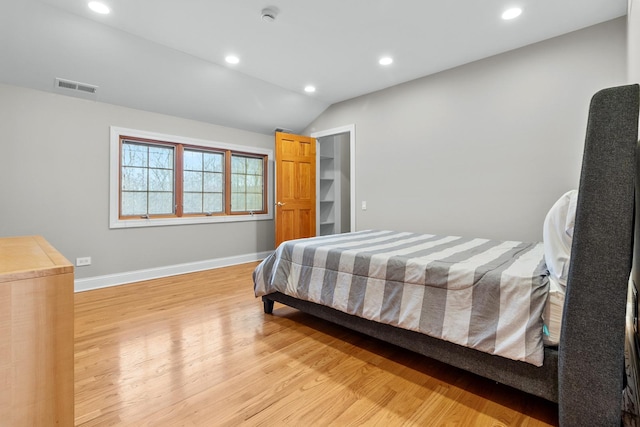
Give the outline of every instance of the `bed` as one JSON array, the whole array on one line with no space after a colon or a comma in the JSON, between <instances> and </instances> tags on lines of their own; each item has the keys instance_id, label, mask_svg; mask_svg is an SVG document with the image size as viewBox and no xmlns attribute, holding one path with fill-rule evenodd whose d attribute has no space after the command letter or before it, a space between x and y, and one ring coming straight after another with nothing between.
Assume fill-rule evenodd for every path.
<instances>
[{"instance_id":1,"label":"bed","mask_svg":"<svg viewBox=\"0 0 640 427\"><path fill-rule=\"evenodd\" d=\"M550 258L546 230L544 243L528 243L374 230L285 242L254 271L254 293L263 299L265 313L272 313L275 301L557 403L561 426L620 425L624 370L625 316L630 278L635 285L634 250L634 188L636 184L636 151L638 132L639 88L637 84L605 89L595 94L591 100L579 187L573 202L574 213L560 217L568 222L565 228L552 224L548 229L572 230L566 254ZM545 228L554 208L571 206L571 199L566 194L547 215Z\"/></svg>"}]
</instances>

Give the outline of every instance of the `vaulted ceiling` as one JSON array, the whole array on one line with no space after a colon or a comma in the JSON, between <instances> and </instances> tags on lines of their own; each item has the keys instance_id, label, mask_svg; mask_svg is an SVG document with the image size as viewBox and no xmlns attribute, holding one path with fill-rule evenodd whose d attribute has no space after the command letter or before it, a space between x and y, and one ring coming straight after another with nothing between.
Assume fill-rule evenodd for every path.
<instances>
[{"instance_id":1,"label":"vaulted ceiling","mask_svg":"<svg viewBox=\"0 0 640 427\"><path fill-rule=\"evenodd\" d=\"M627 0L314 0L103 0L112 12L106 15L97 14L87 7L88 0L3 0L0 22L0 82L54 92L72 94L55 86L56 77L97 86L97 92L89 99L269 134L277 127L300 131L332 104L625 15L627 11ZM503 11L517 5L523 13L513 21L500 19ZM383 55L394 59L387 67L377 63ZM236 55L240 62L231 65L224 60L229 55ZM270 22L261 16L266 7L275 19ZM317 88L312 94L303 91L308 84Z\"/></svg>"}]
</instances>

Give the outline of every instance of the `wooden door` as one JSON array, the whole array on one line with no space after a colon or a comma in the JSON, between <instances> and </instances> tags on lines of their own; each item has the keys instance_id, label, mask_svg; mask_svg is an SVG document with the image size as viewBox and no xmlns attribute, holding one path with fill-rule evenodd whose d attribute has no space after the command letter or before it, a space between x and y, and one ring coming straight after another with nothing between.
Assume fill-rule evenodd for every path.
<instances>
[{"instance_id":1,"label":"wooden door","mask_svg":"<svg viewBox=\"0 0 640 427\"><path fill-rule=\"evenodd\" d=\"M275 142L276 182L275 233L276 247L284 241L299 238L312 237L316 235L316 139L310 137L284 133L276 132Z\"/></svg>"}]
</instances>

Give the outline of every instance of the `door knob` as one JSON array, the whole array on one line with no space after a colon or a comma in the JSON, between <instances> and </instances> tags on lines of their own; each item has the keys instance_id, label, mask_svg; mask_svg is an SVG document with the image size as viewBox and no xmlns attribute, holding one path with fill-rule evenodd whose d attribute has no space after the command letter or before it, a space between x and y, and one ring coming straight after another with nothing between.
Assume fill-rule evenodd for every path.
<instances>
[{"instance_id":1,"label":"door knob","mask_svg":"<svg viewBox=\"0 0 640 427\"><path fill-rule=\"evenodd\" d=\"M282 206L286 205L286 203L280 202L281 201L277 202L277 206Z\"/></svg>"}]
</instances>

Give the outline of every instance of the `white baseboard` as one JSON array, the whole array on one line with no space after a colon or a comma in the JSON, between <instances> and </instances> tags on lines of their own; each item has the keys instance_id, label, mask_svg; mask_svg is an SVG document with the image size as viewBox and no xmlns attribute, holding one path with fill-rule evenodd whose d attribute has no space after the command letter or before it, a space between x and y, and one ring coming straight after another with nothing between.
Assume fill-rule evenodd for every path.
<instances>
[{"instance_id":1,"label":"white baseboard","mask_svg":"<svg viewBox=\"0 0 640 427\"><path fill-rule=\"evenodd\" d=\"M147 280L200 271L224 267L261 260L267 257L272 251L250 254L194 262L161 267L93 277L75 280L74 285L75 292L80 292Z\"/></svg>"}]
</instances>

